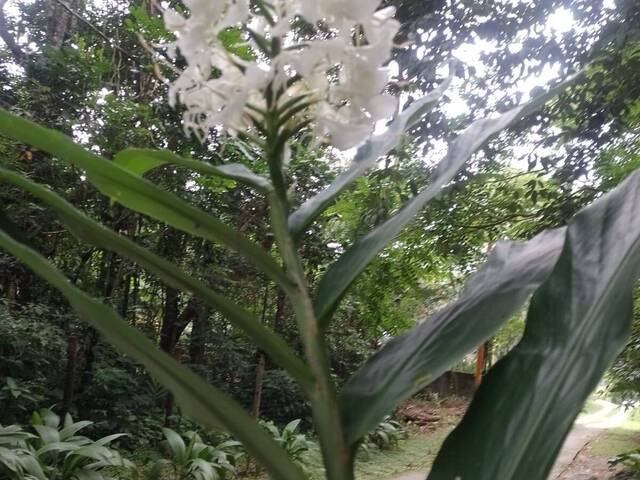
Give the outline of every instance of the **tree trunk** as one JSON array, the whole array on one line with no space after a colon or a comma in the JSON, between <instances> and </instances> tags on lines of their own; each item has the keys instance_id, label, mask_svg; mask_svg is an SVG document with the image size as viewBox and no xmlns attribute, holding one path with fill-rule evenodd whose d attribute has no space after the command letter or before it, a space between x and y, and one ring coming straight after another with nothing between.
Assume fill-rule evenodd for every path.
<instances>
[{"instance_id":1,"label":"tree trunk","mask_svg":"<svg viewBox=\"0 0 640 480\"><path fill-rule=\"evenodd\" d=\"M122 296L119 309L121 317L126 320L128 315L129 303L129 299L131 287L132 274L128 272L125 276L123 284Z\"/></svg>"},{"instance_id":2,"label":"tree trunk","mask_svg":"<svg viewBox=\"0 0 640 480\"><path fill-rule=\"evenodd\" d=\"M192 297L182 312L178 315L178 308L179 292L175 289L171 287L165 287L165 306L163 322L160 338L160 348L164 351L171 355L175 355L175 350L181 335L189 324L198 314L198 304L196 298ZM174 404L173 396L169 393L165 402L165 425L172 413Z\"/></svg>"},{"instance_id":3,"label":"tree trunk","mask_svg":"<svg viewBox=\"0 0 640 480\"><path fill-rule=\"evenodd\" d=\"M194 317L192 326L191 339L189 346L189 353L190 363L197 365L203 365L205 362L206 346L208 338L208 334L210 325L209 318L209 308L203 307L201 312Z\"/></svg>"},{"instance_id":4,"label":"tree trunk","mask_svg":"<svg viewBox=\"0 0 640 480\"><path fill-rule=\"evenodd\" d=\"M0 0L0 37L3 41L13 56L16 63L23 64L27 58L26 55L21 48L16 42L14 38L9 31L9 29L4 12L4 7L8 0Z\"/></svg>"},{"instance_id":5,"label":"tree trunk","mask_svg":"<svg viewBox=\"0 0 640 480\"><path fill-rule=\"evenodd\" d=\"M132 291L130 303L137 305L139 301L140 283L140 272L136 269L133 274L133 291ZM132 326L135 326L137 322L137 315L135 312L132 318Z\"/></svg>"},{"instance_id":6,"label":"tree trunk","mask_svg":"<svg viewBox=\"0 0 640 480\"><path fill-rule=\"evenodd\" d=\"M175 288L167 286L165 289L163 320L161 328L159 345L162 350L172 355L176 343L175 336L175 331L178 320L178 312L179 292Z\"/></svg>"},{"instance_id":7,"label":"tree trunk","mask_svg":"<svg viewBox=\"0 0 640 480\"><path fill-rule=\"evenodd\" d=\"M65 376L63 397L62 410L63 415L70 411L74 399L75 383L75 379L77 367L78 340L76 335L70 335L68 338L67 353L67 362Z\"/></svg>"},{"instance_id":8,"label":"tree trunk","mask_svg":"<svg viewBox=\"0 0 640 480\"><path fill-rule=\"evenodd\" d=\"M56 48L60 48L65 40L68 31L72 24L72 17L69 11L62 6L57 0L50 0L46 3L47 23L47 42L49 46ZM76 6L72 4L68 8L73 8Z\"/></svg>"},{"instance_id":9,"label":"tree trunk","mask_svg":"<svg viewBox=\"0 0 640 480\"><path fill-rule=\"evenodd\" d=\"M252 416L256 419L258 419L260 415L261 404L262 394L262 388L264 377L266 362L265 354L261 351L257 351L257 361L256 365L255 378L254 393L251 412Z\"/></svg>"},{"instance_id":10,"label":"tree trunk","mask_svg":"<svg viewBox=\"0 0 640 480\"><path fill-rule=\"evenodd\" d=\"M252 404L252 415L257 419L260 415L262 395L262 391L264 376L266 369L266 358L263 352L259 350L256 355L256 364L254 390L254 394ZM282 322L285 309L285 296L283 290L277 289L276 310L274 315L273 328L276 332ZM262 322L265 323L268 306L268 301L269 289L267 285L265 288L265 295L263 301L263 305Z\"/></svg>"}]
</instances>

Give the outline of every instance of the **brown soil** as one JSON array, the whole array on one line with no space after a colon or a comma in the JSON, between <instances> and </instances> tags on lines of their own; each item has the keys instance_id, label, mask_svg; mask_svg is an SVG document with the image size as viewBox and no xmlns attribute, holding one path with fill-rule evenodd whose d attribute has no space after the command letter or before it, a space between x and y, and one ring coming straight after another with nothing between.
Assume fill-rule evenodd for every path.
<instances>
[{"instance_id":1,"label":"brown soil","mask_svg":"<svg viewBox=\"0 0 640 480\"><path fill-rule=\"evenodd\" d=\"M566 467L555 477L550 477L550 480L622 480L630 477L619 469L614 470L610 469L606 458L599 456L592 455L590 451L590 444L587 444L577 455L570 464Z\"/></svg>"}]
</instances>

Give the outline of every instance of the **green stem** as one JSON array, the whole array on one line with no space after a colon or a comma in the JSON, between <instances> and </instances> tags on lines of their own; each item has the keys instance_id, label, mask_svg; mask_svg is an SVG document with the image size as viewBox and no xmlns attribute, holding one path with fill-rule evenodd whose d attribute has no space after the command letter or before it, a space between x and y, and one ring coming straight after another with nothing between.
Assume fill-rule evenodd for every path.
<instances>
[{"instance_id":1,"label":"green stem","mask_svg":"<svg viewBox=\"0 0 640 480\"><path fill-rule=\"evenodd\" d=\"M275 193L270 196L272 225L287 271L295 285L287 292L296 316L305 353L311 371L315 379L315 384L311 389L310 397L315 426L318 434L328 480L353 480L352 457L351 452L345 440L339 410L335 385L331 378L328 351L323 334L320 331L303 268L292 238L287 229L287 207L281 196Z\"/></svg>"},{"instance_id":2,"label":"green stem","mask_svg":"<svg viewBox=\"0 0 640 480\"><path fill-rule=\"evenodd\" d=\"M287 136L285 132L281 132L282 117L277 110L277 99L274 99L264 118L267 139L265 153L274 189L269 196L272 229L285 266L285 270L292 283L286 287L285 291L293 308L305 354L314 382L310 387L309 394L315 426L320 442L327 478L331 480L353 480L353 455L344 435L335 385L331 377L330 361L324 335L320 328L315 312L303 266L293 238L288 228L289 205L287 195L287 184L283 166L283 157L286 145Z\"/></svg>"}]
</instances>

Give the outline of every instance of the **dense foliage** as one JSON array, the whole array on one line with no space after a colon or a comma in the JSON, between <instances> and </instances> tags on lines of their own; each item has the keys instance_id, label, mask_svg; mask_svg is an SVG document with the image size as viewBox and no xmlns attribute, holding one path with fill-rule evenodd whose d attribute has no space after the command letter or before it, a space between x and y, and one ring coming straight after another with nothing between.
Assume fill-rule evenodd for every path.
<instances>
[{"instance_id":1,"label":"dense foliage","mask_svg":"<svg viewBox=\"0 0 640 480\"><path fill-rule=\"evenodd\" d=\"M517 82L551 68L557 78L584 66L585 75L554 102L482 147L448 187L367 268L346 295L326 333L333 377L341 385L383 344L439 310L458 293L468 275L481 263L499 238L530 239L543 230L565 225L577 211L621 183L640 163L640 98L637 79L640 64L638 8L633 1L618 1L614 9L605 2L562 1L526 2L427 2L402 0L386 2L397 6L402 28L398 42L412 45L394 52L400 79L388 91L408 100L436 86L443 78L438 65L452 54L463 57L449 97L411 130L412 137L383 158L371 174L361 178L305 230L300 252L305 276L314 288L332 263L363 234L385 223L434 179L435 158L442 156L444 142L486 112L504 109L534 96ZM9 8L1 1L0 107L66 133L93 152L110 159L126 147L165 148L212 165L239 163L266 174L268 167L251 146L212 132L207 145L183 134L180 114L166 104L167 79L185 65L154 46L170 40L155 1L68 2L38 0ZM225 317L198 298L175 288L122 255L77 241L45 207L19 188L0 182L0 228L44 255L77 286L103 302L162 349L239 402L247 411L283 426L298 418L302 429L312 428L310 400L290 375ZM81 322L58 293L11 256L0 251L0 424L25 424L32 411L55 404L81 418L92 419L91 436L127 433L118 442L128 450L163 442L163 426L181 430L186 419L167 390L129 357L116 352L94 329ZM292 306L274 282L238 254L208 239L196 238L103 197L80 170L61 159L3 136L0 140L1 164L59 192L67 201L107 227L177 265L194 278L243 307L286 341L297 355L303 354ZM277 246L265 220L270 209L266 200L253 198L249 188L236 180L196 174L181 168L163 167L145 174L149 180L228 224L280 260ZM291 199L300 204L322 190L345 168L344 157L330 149L315 150L303 140L296 143L288 174ZM630 344L609 372L614 390L625 398L637 399L639 371L637 319ZM525 316L517 315L493 336L490 365L508 353L520 340ZM559 10L572 12L571 28L563 31L544 26ZM296 444L290 453L306 450L296 443L297 430L286 435L274 425L281 445ZM384 443L380 428L363 443ZM182 471L197 468L183 458ZM214 455L207 447L198 452Z\"/></svg>"}]
</instances>

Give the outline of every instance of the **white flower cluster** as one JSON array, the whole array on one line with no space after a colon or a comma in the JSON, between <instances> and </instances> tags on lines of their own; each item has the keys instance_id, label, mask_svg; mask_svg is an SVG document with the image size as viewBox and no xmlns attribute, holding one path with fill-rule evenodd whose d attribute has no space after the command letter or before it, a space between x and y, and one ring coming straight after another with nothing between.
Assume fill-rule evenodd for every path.
<instances>
[{"instance_id":1,"label":"white flower cluster","mask_svg":"<svg viewBox=\"0 0 640 480\"><path fill-rule=\"evenodd\" d=\"M172 9L165 12L165 25L176 34L177 39L171 50L179 50L188 65L171 87L170 99L173 106L178 101L186 107L184 119L186 129L202 135L211 129L220 126L232 132L250 127L248 112L258 112L267 108L267 95L276 96L275 106L305 94L312 104L308 110L299 113L310 119L316 135L341 150L349 149L361 143L372 131L376 122L392 116L397 108L397 99L383 93L390 77L389 69L385 67L391 56L393 40L399 28L393 7L377 10L381 0L277 0L264 1L260 14L250 11L249 0L183 0L190 12L186 18ZM251 39L264 38L267 45L278 44L282 46L274 55L257 55L254 61L239 58L221 44L220 33L231 27L238 27ZM309 36L300 39L300 29L293 30L294 21L304 19ZM258 43L253 43L254 51L260 51Z\"/></svg>"}]
</instances>

